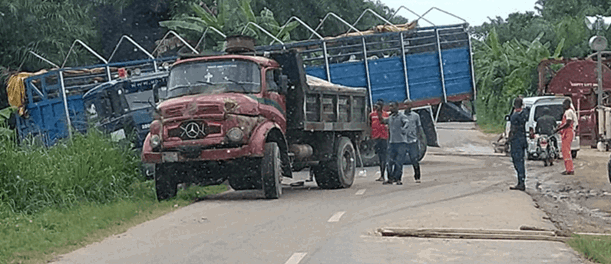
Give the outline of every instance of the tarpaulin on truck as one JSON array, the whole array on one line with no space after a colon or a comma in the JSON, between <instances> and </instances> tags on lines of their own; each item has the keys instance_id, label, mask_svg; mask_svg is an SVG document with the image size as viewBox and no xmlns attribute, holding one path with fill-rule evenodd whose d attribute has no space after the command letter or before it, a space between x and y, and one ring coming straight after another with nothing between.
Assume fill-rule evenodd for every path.
<instances>
[{"instance_id":1,"label":"tarpaulin on truck","mask_svg":"<svg viewBox=\"0 0 611 264\"><path fill-rule=\"evenodd\" d=\"M25 113L25 87L24 80L29 77L35 75L41 74L46 72L46 70L42 70L36 73L22 72L13 75L9 77L6 90L7 90L8 100L10 105L19 109L19 114L22 115Z\"/></svg>"},{"instance_id":2,"label":"tarpaulin on truck","mask_svg":"<svg viewBox=\"0 0 611 264\"><path fill-rule=\"evenodd\" d=\"M380 25L376 26L369 30L357 32L352 32L343 34L333 37L325 37L325 39L334 39L338 38L355 36L370 35L378 33L391 32L397 32L406 31L414 29L418 26L418 21L416 20L409 23L404 24L392 25Z\"/></svg>"}]
</instances>

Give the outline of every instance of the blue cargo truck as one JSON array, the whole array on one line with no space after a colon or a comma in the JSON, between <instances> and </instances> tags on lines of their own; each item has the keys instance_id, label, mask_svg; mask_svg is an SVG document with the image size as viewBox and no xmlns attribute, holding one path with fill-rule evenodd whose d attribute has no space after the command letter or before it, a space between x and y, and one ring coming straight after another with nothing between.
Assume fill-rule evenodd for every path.
<instances>
[{"instance_id":1,"label":"blue cargo truck","mask_svg":"<svg viewBox=\"0 0 611 264\"><path fill-rule=\"evenodd\" d=\"M103 131L111 134L114 140L121 140L126 139L132 142L137 149L141 149L145 138L149 131L150 124L153 120L154 106L153 86L166 86L168 73L167 71L159 72L135 76L125 79L121 79L115 80L98 85L83 95L83 102L87 118L90 123Z\"/></svg>"},{"instance_id":2,"label":"blue cargo truck","mask_svg":"<svg viewBox=\"0 0 611 264\"><path fill-rule=\"evenodd\" d=\"M380 98L387 102L395 101L400 103L407 99L411 100L421 118L424 130L421 137L421 153L419 159L423 157L427 146L438 146L435 124L437 120L472 121L474 116L466 108L462 102L472 102L475 95L475 87L470 37L467 32L468 23L452 25L414 28L383 33L357 32L338 37L324 38L314 31L311 33L319 39L257 47L258 52L270 52L286 49L294 49L299 51L305 64L306 73L333 83L351 87L366 87L369 94L368 102L370 105ZM376 159L372 141L365 140L360 147L363 161L366 165L376 164Z\"/></svg>"},{"instance_id":3,"label":"blue cargo truck","mask_svg":"<svg viewBox=\"0 0 611 264\"><path fill-rule=\"evenodd\" d=\"M141 80L143 76L158 76L152 68L154 60L142 60L118 63L94 65L90 66L55 69L42 74L29 77L25 80L26 106L26 115L20 116L16 119L18 135L21 139L32 137L42 141L47 146L53 145L60 139L68 137L71 131L68 127L75 131L86 133L88 126L88 122L83 96L88 92L101 85L105 87L110 83L116 84L125 82L132 83L130 79L134 78L133 87L141 87L137 89L126 89L127 94L143 90L148 85L148 89L153 90L146 80ZM131 72L135 75L128 79L119 78L120 68L127 73ZM156 62L160 63L176 60L165 58Z\"/></svg>"}]
</instances>

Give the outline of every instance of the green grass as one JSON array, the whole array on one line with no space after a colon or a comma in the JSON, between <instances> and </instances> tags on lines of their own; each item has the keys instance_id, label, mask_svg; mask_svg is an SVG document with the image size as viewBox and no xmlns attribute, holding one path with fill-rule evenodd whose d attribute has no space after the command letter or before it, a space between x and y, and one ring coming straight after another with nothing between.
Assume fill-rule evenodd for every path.
<instances>
[{"instance_id":1,"label":"green grass","mask_svg":"<svg viewBox=\"0 0 611 264\"><path fill-rule=\"evenodd\" d=\"M607 264L611 264L611 236L599 236L579 235L575 235L568 243L572 248L579 252L590 260L600 263Z\"/></svg>"},{"instance_id":2,"label":"green grass","mask_svg":"<svg viewBox=\"0 0 611 264\"><path fill-rule=\"evenodd\" d=\"M179 192L176 199L157 203L153 181L145 181L139 171L139 157L129 148L112 143L106 135L93 130L88 135L76 135L72 140L61 142L50 148L46 148L30 144L17 145L11 140L0 138L0 238L0 263L41 263L49 261L55 256L66 253L111 235L124 232L130 227L157 217L188 204L200 197L225 191L227 187L223 185L203 187L193 186Z\"/></svg>"}]
</instances>

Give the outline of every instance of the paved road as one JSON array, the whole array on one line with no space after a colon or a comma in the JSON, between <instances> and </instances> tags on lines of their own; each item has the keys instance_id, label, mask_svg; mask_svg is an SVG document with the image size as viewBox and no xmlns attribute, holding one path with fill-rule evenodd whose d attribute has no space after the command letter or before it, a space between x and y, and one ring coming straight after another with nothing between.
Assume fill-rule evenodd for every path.
<instances>
[{"instance_id":1,"label":"paved road","mask_svg":"<svg viewBox=\"0 0 611 264\"><path fill-rule=\"evenodd\" d=\"M507 158L495 157L463 157L428 155L423 162L423 183L413 183L411 167L406 167L403 186L387 186L375 181L377 168L367 168L366 177L358 177L351 189L321 190L312 182L296 188L285 186L280 200L264 200L258 191L227 192L204 200L133 228L127 232L63 256L58 263L324 263L567 263L581 263L580 258L564 244L555 242L388 238L377 235L374 230L381 227L456 227L516 229L522 224L553 229L551 224L542 220L543 214L532 207L532 201L524 192L509 192L506 187L514 182L512 168ZM441 143L460 140L453 129L440 132ZM307 173L297 173L297 178L306 179Z\"/></svg>"}]
</instances>

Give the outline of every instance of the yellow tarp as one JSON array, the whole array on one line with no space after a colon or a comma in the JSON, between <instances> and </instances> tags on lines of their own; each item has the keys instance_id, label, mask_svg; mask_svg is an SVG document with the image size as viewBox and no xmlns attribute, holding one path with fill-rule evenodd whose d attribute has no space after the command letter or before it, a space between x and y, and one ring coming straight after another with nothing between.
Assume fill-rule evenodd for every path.
<instances>
[{"instance_id":1,"label":"yellow tarp","mask_svg":"<svg viewBox=\"0 0 611 264\"><path fill-rule=\"evenodd\" d=\"M346 33L333 37L327 37L324 39L334 39L343 37L347 37L367 35L371 35L377 33L392 32L396 32L412 30L418 26L418 21L416 20L409 23L404 24L392 25L380 25L376 26L371 29L366 31Z\"/></svg>"},{"instance_id":2,"label":"yellow tarp","mask_svg":"<svg viewBox=\"0 0 611 264\"><path fill-rule=\"evenodd\" d=\"M47 71L46 70L42 70L36 73L22 72L18 73L11 76L8 81L6 91L7 89L8 100L10 105L19 109L19 114L22 115L25 113L25 87L24 80L29 77L35 75L41 74Z\"/></svg>"},{"instance_id":3,"label":"yellow tarp","mask_svg":"<svg viewBox=\"0 0 611 264\"><path fill-rule=\"evenodd\" d=\"M8 101L10 105L19 108L23 106L25 102L25 89L24 80L32 75L32 73L23 72L10 76L7 86Z\"/></svg>"}]
</instances>

